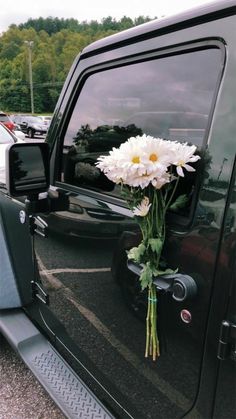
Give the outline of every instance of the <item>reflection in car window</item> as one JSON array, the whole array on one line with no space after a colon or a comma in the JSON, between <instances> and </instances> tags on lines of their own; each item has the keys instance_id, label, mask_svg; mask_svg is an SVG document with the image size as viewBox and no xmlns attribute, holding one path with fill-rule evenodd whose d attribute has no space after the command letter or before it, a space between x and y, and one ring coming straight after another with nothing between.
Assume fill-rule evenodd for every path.
<instances>
[{"instance_id":1,"label":"reflection in car window","mask_svg":"<svg viewBox=\"0 0 236 419\"><path fill-rule=\"evenodd\" d=\"M117 194L116 187L93 165L99 156L109 152L113 147L117 147L129 137L138 135L147 134L172 140L187 141L201 147L203 141L220 69L221 55L220 50L211 48L189 52L182 54L164 57L98 72L88 77L84 85L71 116L64 139L63 153L64 159L61 181L75 185Z\"/></svg>"}]
</instances>

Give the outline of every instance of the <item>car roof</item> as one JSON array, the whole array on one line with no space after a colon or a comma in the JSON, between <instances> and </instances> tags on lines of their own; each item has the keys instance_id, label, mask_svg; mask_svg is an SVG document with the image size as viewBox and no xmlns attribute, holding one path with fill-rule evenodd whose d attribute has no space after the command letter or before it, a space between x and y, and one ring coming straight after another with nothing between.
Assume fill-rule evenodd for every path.
<instances>
[{"instance_id":1,"label":"car roof","mask_svg":"<svg viewBox=\"0 0 236 419\"><path fill-rule=\"evenodd\" d=\"M36 118L40 117L36 115L24 114L17 114L19 115L14 115L14 117L29 118Z\"/></svg>"},{"instance_id":2,"label":"car roof","mask_svg":"<svg viewBox=\"0 0 236 419\"><path fill-rule=\"evenodd\" d=\"M232 15L236 13L236 0L219 0L221 1L216 1L205 4L168 17L157 19L112 35L97 41L85 47L81 54L80 58L86 58L87 56L113 48L117 43L120 46L127 43L127 41L132 42L159 34L162 34L180 29L186 27L191 26L215 19L226 15Z\"/></svg>"}]
</instances>

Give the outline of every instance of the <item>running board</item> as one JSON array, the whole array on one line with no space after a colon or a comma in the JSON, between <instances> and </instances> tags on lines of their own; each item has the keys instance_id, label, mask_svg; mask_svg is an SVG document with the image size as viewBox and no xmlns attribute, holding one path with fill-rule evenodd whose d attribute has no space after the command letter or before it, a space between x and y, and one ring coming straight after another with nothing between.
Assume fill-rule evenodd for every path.
<instances>
[{"instance_id":1,"label":"running board","mask_svg":"<svg viewBox=\"0 0 236 419\"><path fill-rule=\"evenodd\" d=\"M115 419L113 417L72 370L55 349L51 345L32 323L22 310L19 309L15 310L5 310L0 311L0 331L19 354L22 359L32 372L67 418L72 419Z\"/></svg>"}]
</instances>

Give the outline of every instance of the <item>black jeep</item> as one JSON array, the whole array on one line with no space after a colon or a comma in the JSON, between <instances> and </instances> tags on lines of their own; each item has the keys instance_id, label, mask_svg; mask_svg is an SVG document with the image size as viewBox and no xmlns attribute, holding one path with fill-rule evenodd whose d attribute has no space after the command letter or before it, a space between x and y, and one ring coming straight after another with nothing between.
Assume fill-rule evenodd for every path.
<instances>
[{"instance_id":1,"label":"black jeep","mask_svg":"<svg viewBox=\"0 0 236 419\"><path fill-rule=\"evenodd\" d=\"M61 93L45 143L15 144L6 152L6 184L0 185L0 331L7 338L68 418L125 418L144 419L194 417L232 419L236 417L235 377L236 345L236 186L235 182L236 126L236 0L219 1L176 16L154 21L98 41L84 49L73 64ZM201 159L194 172L181 183L175 194L188 193L188 204L183 208L169 211L167 215L166 241L163 251L163 263L177 272L159 281L157 287L158 332L160 337L161 355L155 362L144 357L147 294L141 290L139 279L140 266L127 267L127 251L140 243L140 230L117 185L105 179L95 164L97 158L131 137L144 134L196 145ZM190 278L196 292L192 293L186 278Z\"/></svg>"}]
</instances>

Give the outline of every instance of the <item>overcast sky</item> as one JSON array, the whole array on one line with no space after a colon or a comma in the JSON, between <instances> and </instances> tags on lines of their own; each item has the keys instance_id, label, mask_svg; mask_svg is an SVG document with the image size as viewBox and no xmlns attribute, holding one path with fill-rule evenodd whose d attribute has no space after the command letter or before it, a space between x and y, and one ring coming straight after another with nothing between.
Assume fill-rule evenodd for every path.
<instances>
[{"instance_id":1,"label":"overcast sky","mask_svg":"<svg viewBox=\"0 0 236 419\"><path fill-rule=\"evenodd\" d=\"M47 17L49 16L61 18L74 18L80 21L86 20L89 21L93 19L100 21L104 17L110 16L119 19L125 15L132 18L142 15L152 17L160 17L164 15L169 15L202 4L212 2L208 0L114 0L86 0L82 1L70 0L63 1L55 0L0 0L0 33L7 30L10 24L17 24L26 22L30 18Z\"/></svg>"}]
</instances>

